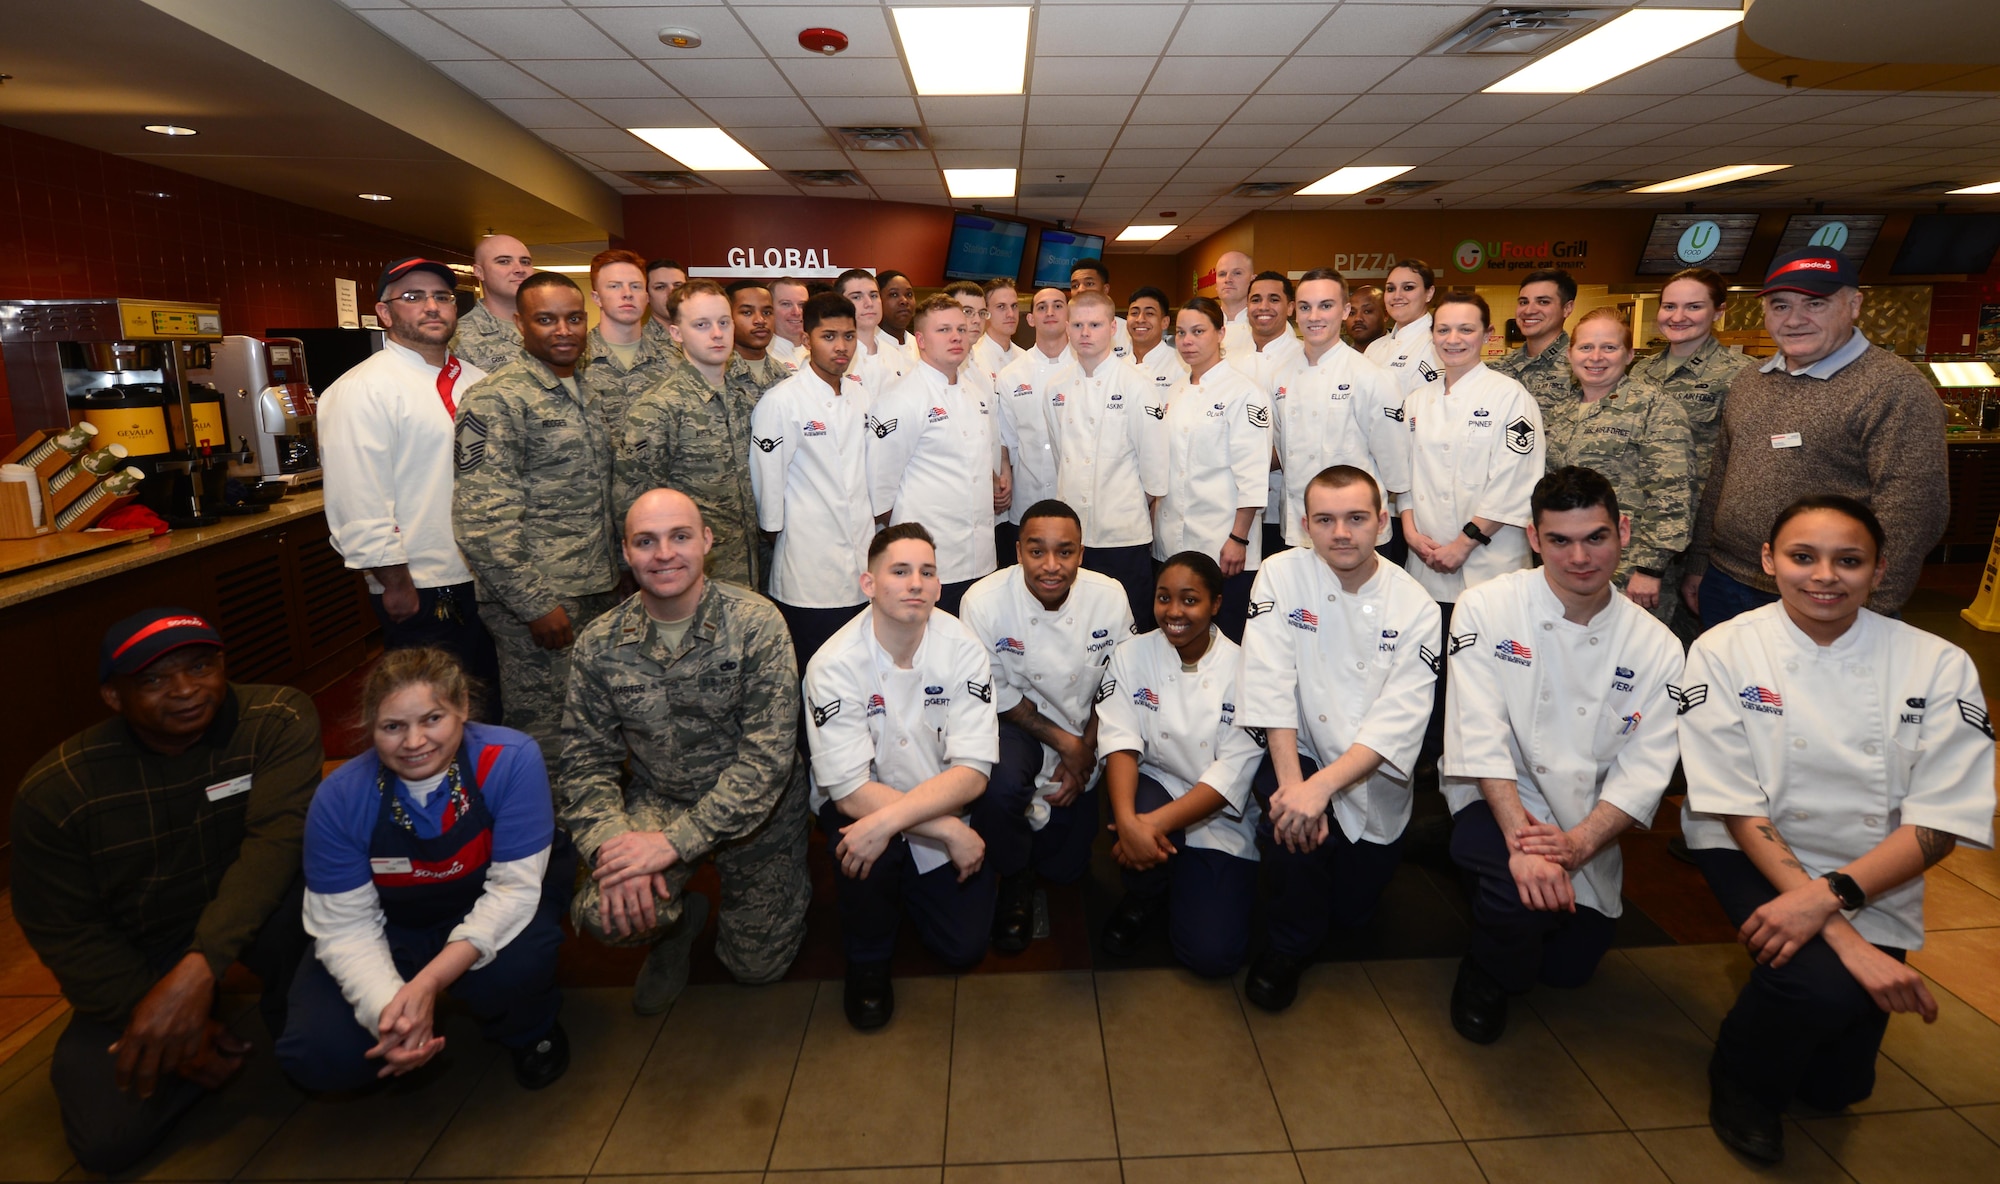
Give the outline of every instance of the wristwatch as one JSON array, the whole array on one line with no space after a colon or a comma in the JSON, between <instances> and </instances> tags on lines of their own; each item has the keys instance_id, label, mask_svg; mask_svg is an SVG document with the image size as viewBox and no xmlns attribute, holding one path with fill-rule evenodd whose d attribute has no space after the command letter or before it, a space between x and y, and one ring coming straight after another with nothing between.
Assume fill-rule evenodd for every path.
<instances>
[{"instance_id":1,"label":"wristwatch","mask_svg":"<svg viewBox=\"0 0 2000 1184\"><path fill-rule=\"evenodd\" d=\"M1636 572L1656 579L1663 578L1663 570L1641 565L1635 565L1633 569Z\"/></svg>"},{"instance_id":2,"label":"wristwatch","mask_svg":"<svg viewBox=\"0 0 2000 1184\"><path fill-rule=\"evenodd\" d=\"M1867 904L1866 894L1852 877L1840 871L1829 871L1821 877L1828 882L1844 911L1851 911L1861 909Z\"/></svg>"},{"instance_id":3,"label":"wristwatch","mask_svg":"<svg viewBox=\"0 0 2000 1184\"><path fill-rule=\"evenodd\" d=\"M1472 521L1468 520L1462 528L1464 535L1470 538L1478 544L1483 546L1491 544L1492 539L1487 535Z\"/></svg>"}]
</instances>

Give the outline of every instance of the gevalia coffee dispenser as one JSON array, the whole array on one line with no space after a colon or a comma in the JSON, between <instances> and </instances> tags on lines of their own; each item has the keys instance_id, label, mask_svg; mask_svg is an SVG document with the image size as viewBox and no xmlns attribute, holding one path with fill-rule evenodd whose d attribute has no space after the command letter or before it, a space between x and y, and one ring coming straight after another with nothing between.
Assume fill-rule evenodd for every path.
<instances>
[{"instance_id":1,"label":"gevalia coffee dispenser","mask_svg":"<svg viewBox=\"0 0 2000 1184\"><path fill-rule=\"evenodd\" d=\"M316 401L307 376L303 344L294 338L227 335L211 349L211 367L195 372L193 378L214 387L221 396L234 457L229 472L247 483L281 482L295 488L317 484L322 476L316 436Z\"/></svg>"}]
</instances>

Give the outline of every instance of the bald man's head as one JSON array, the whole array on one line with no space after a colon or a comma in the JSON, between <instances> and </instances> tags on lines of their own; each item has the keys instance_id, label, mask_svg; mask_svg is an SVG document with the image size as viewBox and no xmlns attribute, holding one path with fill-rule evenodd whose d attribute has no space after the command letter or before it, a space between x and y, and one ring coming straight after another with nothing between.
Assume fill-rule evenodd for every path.
<instances>
[{"instance_id":1,"label":"bald man's head","mask_svg":"<svg viewBox=\"0 0 2000 1184\"><path fill-rule=\"evenodd\" d=\"M531 255L525 244L512 236L497 234L486 237L475 247L473 267L474 273L481 286L482 296L486 300L500 303L511 313L520 284L534 272Z\"/></svg>"},{"instance_id":2,"label":"bald man's head","mask_svg":"<svg viewBox=\"0 0 2000 1184\"><path fill-rule=\"evenodd\" d=\"M662 515L676 519L690 519L698 526L703 524L699 508L692 498L683 492L675 489L661 487L649 490L639 496L625 516L625 537L629 540L635 529L635 523L659 521Z\"/></svg>"},{"instance_id":3,"label":"bald man's head","mask_svg":"<svg viewBox=\"0 0 2000 1184\"><path fill-rule=\"evenodd\" d=\"M1217 298L1232 316L1245 305L1251 277L1254 273L1252 261L1246 254L1238 251L1225 252L1218 260L1215 269Z\"/></svg>"},{"instance_id":4,"label":"bald man's head","mask_svg":"<svg viewBox=\"0 0 2000 1184\"><path fill-rule=\"evenodd\" d=\"M704 525L698 506L685 494L673 489L657 488L640 495L626 515L622 550L650 614L661 620L681 620L691 612L702 591L704 560L713 545L713 533Z\"/></svg>"}]
</instances>

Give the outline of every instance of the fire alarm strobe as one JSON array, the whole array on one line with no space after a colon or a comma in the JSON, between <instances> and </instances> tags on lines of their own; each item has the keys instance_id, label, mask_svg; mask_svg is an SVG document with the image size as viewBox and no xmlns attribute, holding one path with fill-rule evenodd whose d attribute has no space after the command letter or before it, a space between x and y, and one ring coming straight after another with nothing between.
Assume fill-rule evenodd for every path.
<instances>
[{"instance_id":1,"label":"fire alarm strobe","mask_svg":"<svg viewBox=\"0 0 2000 1184\"><path fill-rule=\"evenodd\" d=\"M814 27L804 30L798 35L798 42L802 48L830 56L840 53L848 47L849 39L845 34L835 29Z\"/></svg>"}]
</instances>

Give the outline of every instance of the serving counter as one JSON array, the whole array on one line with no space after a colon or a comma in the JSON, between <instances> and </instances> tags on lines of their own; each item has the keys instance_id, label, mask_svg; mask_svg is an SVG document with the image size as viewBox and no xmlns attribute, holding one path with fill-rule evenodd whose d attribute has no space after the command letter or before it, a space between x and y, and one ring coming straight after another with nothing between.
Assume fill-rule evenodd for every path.
<instances>
[{"instance_id":1,"label":"serving counter","mask_svg":"<svg viewBox=\"0 0 2000 1184\"><path fill-rule=\"evenodd\" d=\"M13 796L25 771L59 740L108 715L98 691L96 669L100 639L108 624L150 606L172 605L197 611L215 622L227 644L229 676L236 682L279 682L317 693L360 664L377 626L361 581L329 544L322 494L315 490L288 497L261 514L229 518L214 526L187 529L0 576L0 653L5 657L0 696L0 869L7 861Z\"/></svg>"}]
</instances>

